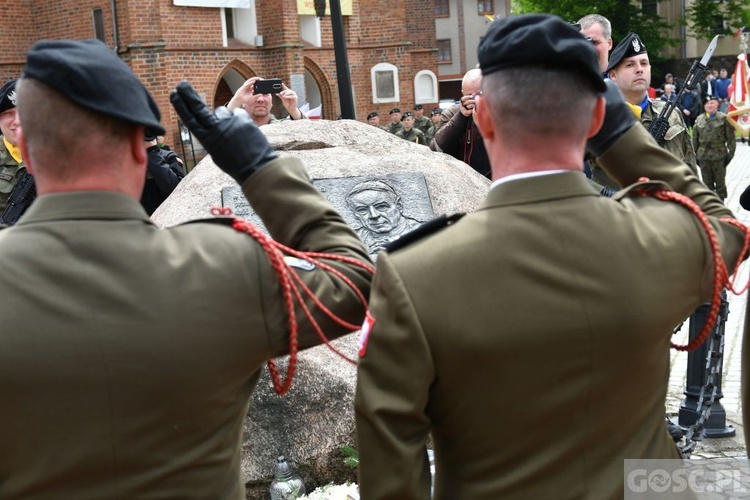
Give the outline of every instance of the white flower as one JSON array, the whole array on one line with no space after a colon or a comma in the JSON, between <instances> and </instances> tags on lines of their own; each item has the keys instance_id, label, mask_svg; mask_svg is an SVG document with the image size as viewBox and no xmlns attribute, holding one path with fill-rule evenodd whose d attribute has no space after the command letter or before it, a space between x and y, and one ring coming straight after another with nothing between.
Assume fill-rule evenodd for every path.
<instances>
[{"instance_id":1,"label":"white flower","mask_svg":"<svg viewBox=\"0 0 750 500\"><path fill-rule=\"evenodd\" d=\"M348 500L351 498L359 498L358 488L356 484L350 483L344 483L346 484L339 485L329 484L316 489L306 496L297 497L301 500Z\"/></svg>"}]
</instances>

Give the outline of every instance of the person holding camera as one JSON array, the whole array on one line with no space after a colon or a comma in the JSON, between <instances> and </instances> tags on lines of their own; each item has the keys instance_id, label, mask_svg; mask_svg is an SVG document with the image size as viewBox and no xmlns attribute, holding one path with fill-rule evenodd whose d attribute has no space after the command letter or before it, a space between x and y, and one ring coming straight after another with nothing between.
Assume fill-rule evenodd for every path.
<instances>
[{"instance_id":1,"label":"person holding camera","mask_svg":"<svg viewBox=\"0 0 750 500\"><path fill-rule=\"evenodd\" d=\"M185 169L182 161L174 152L161 149L158 143L157 136L148 131L144 134L144 140L147 151L147 166L146 179L140 201L149 216L163 203L186 175Z\"/></svg>"},{"instance_id":2,"label":"person holding camera","mask_svg":"<svg viewBox=\"0 0 750 500\"><path fill-rule=\"evenodd\" d=\"M265 93L256 91L257 84L265 79L258 77L252 77L245 82L236 92L232 98L226 106L230 111L239 108L244 109L251 117L255 121L256 125L260 126L281 121L271 113L274 93ZM306 119L307 117L298 107L298 96L293 90L288 88L285 84L281 83L281 90L275 93L279 98L283 106L292 120Z\"/></svg>"}]
</instances>

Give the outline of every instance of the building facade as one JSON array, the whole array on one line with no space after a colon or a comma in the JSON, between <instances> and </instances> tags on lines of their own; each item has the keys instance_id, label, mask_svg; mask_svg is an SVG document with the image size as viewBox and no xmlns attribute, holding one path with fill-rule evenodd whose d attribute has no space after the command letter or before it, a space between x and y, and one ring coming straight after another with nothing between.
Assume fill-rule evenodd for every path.
<instances>
[{"instance_id":1,"label":"building facade","mask_svg":"<svg viewBox=\"0 0 750 500\"><path fill-rule=\"evenodd\" d=\"M435 21L438 53L437 57L438 65L439 93L442 100L458 100L461 96L461 81L465 72L477 66L477 48L492 21L496 18L508 17L511 11L510 0L435 0Z\"/></svg>"},{"instance_id":2,"label":"building facade","mask_svg":"<svg viewBox=\"0 0 750 500\"><path fill-rule=\"evenodd\" d=\"M181 136L178 119L169 102L169 92L182 80L189 80L210 106L225 104L244 81L250 77L279 78L298 93L300 106L320 107L319 117L333 120L340 116L339 93L330 17L316 18L314 0L73 0L63 2L48 2L40 0L5 0L0 34L0 81L19 76L29 47L37 40L53 38L87 39L98 38L111 47L139 76L158 103L167 132L167 143L177 144ZM356 118L362 120L373 109L385 115L391 107L409 108L418 103L428 107L437 103L437 62L434 11L433 3L422 0L340 0ZM278 116L283 114L283 108L277 100L273 111Z\"/></svg>"}]
</instances>

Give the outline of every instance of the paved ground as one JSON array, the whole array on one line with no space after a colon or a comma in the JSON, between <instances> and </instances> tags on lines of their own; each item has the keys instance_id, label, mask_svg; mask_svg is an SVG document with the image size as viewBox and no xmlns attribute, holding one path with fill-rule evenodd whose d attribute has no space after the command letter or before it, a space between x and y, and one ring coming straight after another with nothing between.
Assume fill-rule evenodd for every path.
<instances>
[{"instance_id":1,"label":"paved ground","mask_svg":"<svg viewBox=\"0 0 750 500\"><path fill-rule=\"evenodd\" d=\"M721 402L726 410L727 424L735 428L736 436L727 438L707 439L699 443L694 453L694 458L739 457L747 456L744 441L740 401L741 350L744 315L748 292L739 297L729 293L729 313L725 329L726 334L722 386L723 398ZM750 213L739 206L739 196L750 183L750 144L738 142L736 154L727 171L728 198L726 202L739 220L750 226ZM685 386L687 365L687 353L672 350L672 366L667 403L667 411L670 416L676 416L684 396L683 391ZM687 343L687 323L675 338L676 343L683 344ZM748 263L741 268L739 282L744 283L748 282Z\"/></svg>"}]
</instances>

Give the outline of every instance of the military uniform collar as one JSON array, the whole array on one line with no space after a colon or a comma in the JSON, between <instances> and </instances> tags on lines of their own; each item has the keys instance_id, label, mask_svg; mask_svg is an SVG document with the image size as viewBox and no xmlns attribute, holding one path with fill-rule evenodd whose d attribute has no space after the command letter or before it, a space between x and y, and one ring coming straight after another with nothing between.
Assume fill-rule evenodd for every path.
<instances>
[{"instance_id":1,"label":"military uniform collar","mask_svg":"<svg viewBox=\"0 0 750 500\"><path fill-rule=\"evenodd\" d=\"M567 171L563 169L557 169L555 170L547 170L526 172L515 174L511 174L496 180L491 184L490 189L492 189L504 183L525 178L537 177L545 175L550 175Z\"/></svg>"},{"instance_id":2,"label":"military uniform collar","mask_svg":"<svg viewBox=\"0 0 750 500\"><path fill-rule=\"evenodd\" d=\"M131 197L121 193L105 191L74 191L61 193L47 194L38 197L31 205L16 226L20 226L37 222L81 220L123 220L130 219L141 220L146 223L153 224L139 202Z\"/></svg>"},{"instance_id":3,"label":"military uniform collar","mask_svg":"<svg viewBox=\"0 0 750 500\"><path fill-rule=\"evenodd\" d=\"M526 177L509 181L498 185L491 190L478 209L479 210L500 206L532 203L579 196L600 196L586 178L582 171L568 171L553 174L531 177Z\"/></svg>"}]
</instances>

